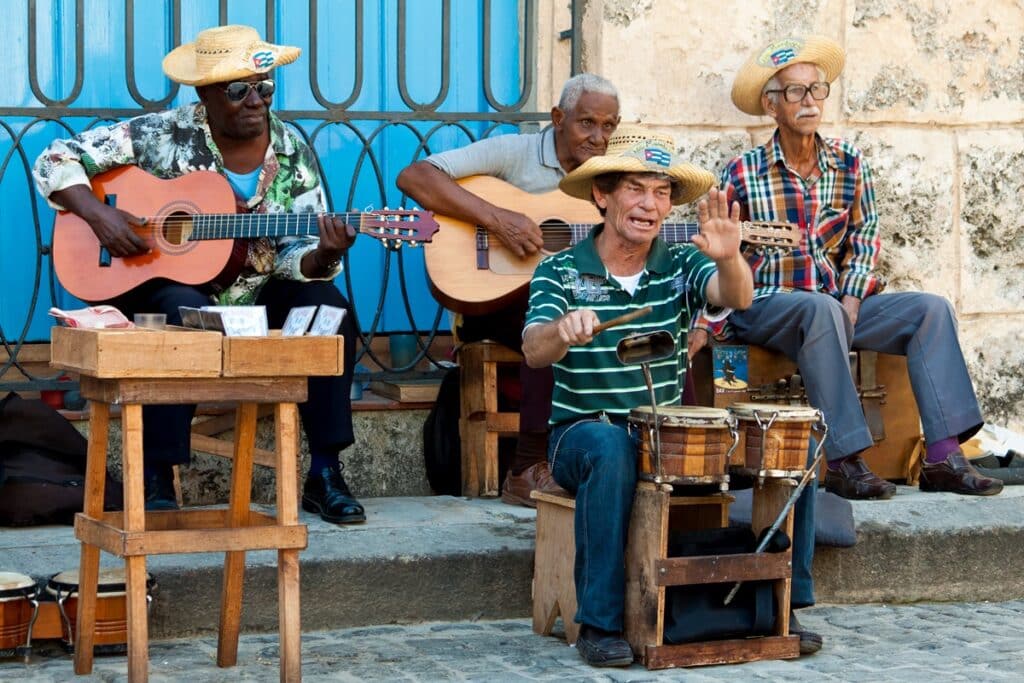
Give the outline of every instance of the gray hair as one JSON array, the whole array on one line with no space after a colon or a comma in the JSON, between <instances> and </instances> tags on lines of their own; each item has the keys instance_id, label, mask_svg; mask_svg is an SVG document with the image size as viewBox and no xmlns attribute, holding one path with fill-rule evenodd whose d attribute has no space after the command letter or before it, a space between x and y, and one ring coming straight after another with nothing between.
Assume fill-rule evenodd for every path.
<instances>
[{"instance_id":1,"label":"gray hair","mask_svg":"<svg viewBox=\"0 0 1024 683\"><path fill-rule=\"evenodd\" d=\"M619 100L617 88L608 80L593 73L582 73L570 78L563 87L558 106L562 111L569 111L575 108L584 93L590 93L607 95Z\"/></svg>"},{"instance_id":2,"label":"gray hair","mask_svg":"<svg viewBox=\"0 0 1024 683\"><path fill-rule=\"evenodd\" d=\"M781 90L781 84L778 79L778 72L767 82L762 89L762 94L766 94L770 101L772 101L775 105L779 103L780 92L767 92L770 90ZM815 65L819 80L824 81L826 77L825 71L819 66Z\"/></svg>"}]
</instances>

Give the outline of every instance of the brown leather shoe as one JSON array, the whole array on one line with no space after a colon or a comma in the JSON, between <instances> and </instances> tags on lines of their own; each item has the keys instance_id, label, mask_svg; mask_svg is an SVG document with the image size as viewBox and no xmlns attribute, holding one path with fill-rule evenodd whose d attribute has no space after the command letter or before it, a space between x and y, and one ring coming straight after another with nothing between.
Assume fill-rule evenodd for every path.
<instances>
[{"instance_id":1,"label":"brown leather shoe","mask_svg":"<svg viewBox=\"0 0 1024 683\"><path fill-rule=\"evenodd\" d=\"M529 497L532 490L537 490L547 493L568 493L556 483L551 474L547 461L545 461L536 463L517 475L507 474L502 490L501 498L502 502L513 505L520 505L535 508L537 503Z\"/></svg>"},{"instance_id":2,"label":"brown leather shoe","mask_svg":"<svg viewBox=\"0 0 1024 683\"><path fill-rule=\"evenodd\" d=\"M978 495L985 496L999 494L1003 488L1003 482L997 479L981 475L967 459L960 450L950 453L947 459L939 463L931 464L924 462L921 467L919 486L920 490L929 492L944 491L967 495Z\"/></svg>"},{"instance_id":3,"label":"brown leather shoe","mask_svg":"<svg viewBox=\"0 0 1024 683\"><path fill-rule=\"evenodd\" d=\"M828 491L847 499L890 499L896 492L895 485L879 477L870 470L859 454L855 454L842 459L837 469L828 466L824 481L825 487Z\"/></svg>"}]
</instances>

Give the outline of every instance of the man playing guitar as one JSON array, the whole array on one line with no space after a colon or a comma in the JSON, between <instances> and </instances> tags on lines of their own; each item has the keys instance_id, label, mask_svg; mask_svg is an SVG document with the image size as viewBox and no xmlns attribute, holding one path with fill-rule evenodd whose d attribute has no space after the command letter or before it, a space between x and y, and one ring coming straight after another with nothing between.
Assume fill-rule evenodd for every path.
<instances>
[{"instance_id":1,"label":"man playing guitar","mask_svg":"<svg viewBox=\"0 0 1024 683\"><path fill-rule=\"evenodd\" d=\"M107 127L95 128L66 140L55 141L37 160L33 174L40 192L55 209L68 210L85 221L112 258L145 255L152 247L140 233L147 220L100 202L90 189L90 180L99 173L130 164L163 179L176 178L197 170L213 170L228 177L239 211L259 214L324 212L325 200L312 151L269 110L275 85L268 74L274 67L291 63L299 56L300 49L263 42L255 29L245 26L222 26L201 31L195 42L173 49L163 61L163 72L174 82L195 86L200 102L164 112L147 114ZM303 507L334 523L365 522L364 509L352 495L341 474L339 452L354 442L349 398L356 336L350 306L331 281L341 271L340 260L355 238L355 230L337 218L320 215L317 236L238 240L235 259L214 282L196 287L162 279L150 280L109 301L128 315L140 312L164 312L171 323L180 324L179 306L197 307L213 303L266 305L270 326L280 327L292 306L324 304L347 309L340 333L345 337L345 368L342 376L310 378L308 401L299 407L311 454L311 468L304 487ZM144 438L146 509L175 509L171 466L190 460L190 424L195 405L146 407Z\"/></svg>"},{"instance_id":2,"label":"man playing guitar","mask_svg":"<svg viewBox=\"0 0 1024 683\"><path fill-rule=\"evenodd\" d=\"M543 245L542 231L532 219L512 209L497 206L460 187L454 180L480 174L499 178L525 191L533 193L556 190L561 179L591 157L602 155L620 119L617 89L607 80L592 74L580 74L566 81L558 105L551 110L551 126L540 133L503 136L485 139L460 149L435 154L404 169L396 181L399 188L420 206L485 228L519 258L538 253ZM550 368L535 369L521 365L522 392L520 414L520 431L515 455L502 488L502 501L512 504L534 505L528 496L532 490L557 491L561 488L552 480L545 457L547 446L547 425L551 412L553 376ZM492 339L519 351L527 303L525 299L483 316L463 316L457 331L461 341Z\"/></svg>"}]
</instances>

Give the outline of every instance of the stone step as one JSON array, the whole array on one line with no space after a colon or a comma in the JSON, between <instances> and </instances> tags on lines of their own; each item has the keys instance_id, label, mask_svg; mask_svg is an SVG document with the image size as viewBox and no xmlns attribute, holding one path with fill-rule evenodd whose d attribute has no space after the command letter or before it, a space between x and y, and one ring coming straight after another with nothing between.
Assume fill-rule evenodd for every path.
<instances>
[{"instance_id":1,"label":"stone step","mask_svg":"<svg viewBox=\"0 0 1024 683\"><path fill-rule=\"evenodd\" d=\"M497 500L438 497L365 498L368 521L360 526L334 526L303 512L300 518L309 525L309 548L301 554L303 629L312 630L377 624L529 617L530 612L535 513L530 509L504 505ZM853 503L859 542L853 549L820 548L814 564L819 603L1006 600L1024 598L1024 551L1019 540L1024 529L1024 487L1011 487L995 498L973 498L944 494L925 494L903 486L893 500ZM146 563L159 582L150 619L154 639L213 632L217 627L222 554L152 556ZM69 526L0 530L0 570L15 571L41 578L77 566L80 551ZM277 630L275 553L255 552L248 554L242 629L249 631ZM116 567L118 560L103 553L103 565Z\"/></svg>"}]
</instances>

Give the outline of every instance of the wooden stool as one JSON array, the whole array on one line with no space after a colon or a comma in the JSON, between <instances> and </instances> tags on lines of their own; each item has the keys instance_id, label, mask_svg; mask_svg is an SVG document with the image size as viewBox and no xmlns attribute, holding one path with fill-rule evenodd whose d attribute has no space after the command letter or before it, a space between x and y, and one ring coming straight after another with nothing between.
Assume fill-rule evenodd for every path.
<instances>
[{"instance_id":1,"label":"wooden stool","mask_svg":"<svg viewBox=\"0 0 1024 683\"><path fill-rule=\"evenodd\" d=\"M308 380L304 377L258 378L216 377L99 379L82 374L81 395L91 401L84 512L75 517L75 535L82 541L78 613L74 667L78 675L92 672L97 583L100 549L125 559L128 617L128 680L145 681L148 675L148 633L146 599L146 555L158 554L225 551L225 559L217 663L222 668L236 664L246 550L278 549L278 586L281 680L294 681L301 679L298 552L307 546L307 529L297 518L297 478L298 424L296 404L306 400ZM144 506L142 435L142 404L176 404L194 402L238 401L229 508L146 513ZM275 413L277 482L276 518L249 509L258 404L273 404ZM103 504L110 404L122 404L124 512L103 513Z\"/></svg>"},{"instance_id":2,"label":"wooden stool","mask_svg":"<svg viewBox=\"0 0 1024 683\"><path fill-rule=\"evenodd\" d=\"M701 496L673 496L649 482L639 482L634 502L626 551L625 636L638 660L649 669L742 662L765 659L792 658L799 656L799 638L788 634L791 551L761 555L745 554L698 557L667 557L669 530L696 530L728 526L728 506L734 498L726 493ZM772 580L779 613L773 636L669 645L663 642L666 586L739 581ZM575 501L571 497L532 492L538 503L533 606L533 630L541 635L550 635L556 617L561 615L568 643L575 643L580 626L573 621L577 606L573 574ZM754 494L753 529L755 534L772 523L796 483L787 480L768 480ZM792 510L781 530L792 536L793 515Z\"/></svg>"},{"instance_id":3,"label":"wooden stool","mask_svg":"<svg viewBox=\"0 0 1024 683\"><path fill-rule=\"evenodd\" d=\"M497 496L499 492L498 469L498 437L519 435L519 412L498 412L497 370L499 364L521 364L522 355L496 342L473 342L462 345L457 353L460 367L460 399L461 405L459 425L462 467L462 494L470 497Z\"/></svg>"}]
</instances>

